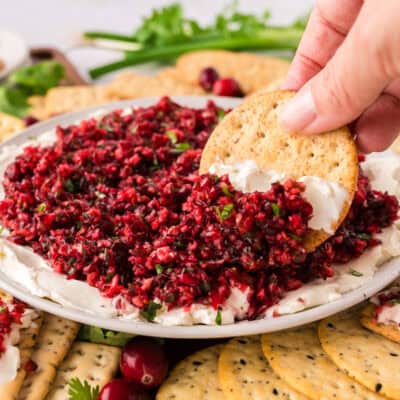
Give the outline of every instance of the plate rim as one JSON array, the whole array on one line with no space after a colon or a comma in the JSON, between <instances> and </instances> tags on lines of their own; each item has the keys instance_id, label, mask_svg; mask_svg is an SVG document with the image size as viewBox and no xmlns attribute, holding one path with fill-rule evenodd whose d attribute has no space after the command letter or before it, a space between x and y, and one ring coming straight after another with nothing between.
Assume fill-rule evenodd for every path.
<instances>
[{"instance_id":1,"label":"plate rim","mask_svg":"<svg viewBox=\"0 0 400 400\"><path fill-rule=\"evenodd\" d=\"M148 336L183 339L225 338L235 336L252 335L282 330L302 325L322 319L360 303L378 292L400 276L400 257L396 257L380 265L378 269L370 280L360 287L344 294L337 300L292 314L288 314L277 317L267 317L252 321L244 321L219 326L213 325L167 326L148 322L125 320L118 318L97 317L94 313L86 312L62 305L47 299L31 294L0 270L0 287L21 300L40 310L85 324L97 326L106 329ZM13 136L0 144L0 150L9 145L22 145L26 140L40 135L59 125L73 123L88 117L93 113L103 110L106 112L111 110L133 106L146 106L158 101L161 97L144 98L114 102L88 108L72 113L64 114L36 124ZM241 103L241 99L211 96L171 96L172 100L195 108L203 106L209 100L214 100L219 106L231 108Z\"/></svg>"}]
</instances>

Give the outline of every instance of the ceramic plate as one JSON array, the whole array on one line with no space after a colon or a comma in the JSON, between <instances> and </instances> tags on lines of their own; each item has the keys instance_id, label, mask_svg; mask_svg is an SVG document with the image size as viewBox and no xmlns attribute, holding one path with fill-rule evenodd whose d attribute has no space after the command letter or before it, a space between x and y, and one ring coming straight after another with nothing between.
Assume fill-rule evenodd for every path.
<instances>
[{"instance_id":1,"label":"ceramic plate","mask_svg":"<svg viewBox=\"0 0 400 400\"><path fill-rule=\"evenodd\" d=\"M34 296L0 271L0 287L9 292L18 298L35 307L56 315L83 323L117 331L121 331L149 336L176 338L215 338L257 334L285 329L309 323L339 312L361 302L382 289L400 275L400 258L396 258L382 265L371 280L361 287L345 294L338 300L294 314L252 321L245 321L230 325L216 326L205 326L201 325L168 327L148 322L138 322L122 320L115 318L102 318L88 312L84 312L57 304L49 300ZM12 144L21 145L29 139L60 125L71 124L99 110L110 110L132 106L147 106L153 104L157 99L149 98L113 103L70 114L60 116L39 124L35 125L0 145L0 151L3 146ZM172 98L177 102L184 105L195 107L203 107L208 99L214 99L218 105L227 108L232 108L239 104L241 100L221 97L182 96Z\"/></svg>"}]
</instances>

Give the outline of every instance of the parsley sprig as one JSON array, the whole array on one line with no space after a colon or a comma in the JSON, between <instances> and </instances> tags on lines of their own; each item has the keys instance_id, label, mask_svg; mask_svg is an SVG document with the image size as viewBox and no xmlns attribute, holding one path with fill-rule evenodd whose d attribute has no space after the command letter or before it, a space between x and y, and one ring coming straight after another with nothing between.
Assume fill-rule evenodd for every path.
<instances>
[{"instance_id":1,"label":"parsley sprig","mask_svg":"<svg viewBox=\"0 0 400 400\"><path fill-rule=\"evenodd\" d=\"M99 386L92 388L87 381L81 382L79 378L74 378L69 382L68 395L68 400L97 400L99 395Z\"/></svg>"}]
</instances>

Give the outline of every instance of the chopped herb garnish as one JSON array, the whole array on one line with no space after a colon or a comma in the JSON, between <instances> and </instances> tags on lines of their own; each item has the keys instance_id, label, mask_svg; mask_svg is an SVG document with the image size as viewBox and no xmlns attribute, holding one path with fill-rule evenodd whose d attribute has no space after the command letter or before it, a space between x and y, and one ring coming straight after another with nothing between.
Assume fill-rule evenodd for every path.
<instances>
[{"instance_id":1,"label":"chopped herb garnish","mask_svg":"<svg viewBox=\"0 0 400 400\"><path fill-rule=\"evenodd\" d=\"M99 386L92 388L87 381L81 382L79 378L74 378L70 380L69 385L68 392L68 400L97 400L99 395Z\"/></svg>"},{"instance_id":2,"label":"chopped herb garnish","mask_svg":"<svg viewBox=\"0 0 400 400\"><path fill-rule=\"evenodd\" d=\"M225 195L230 197L234 195L231 193L226 185L223 185L222 188L222 190Z\"/></svg>"},{"instance_id":3,"label":"chopped herb garnish","mask_svg":"<svg viewBox=\"0 0 400 400\"><path fill-rule=\"evenodd\" d=\"M82 228L83 224L81 221L78 221L76 225L77 230L80 230Z\"/></svg>"},{"instance_id":4,"label":"chopped herb garnish","mask_svg":"<svg viewBox=\"0 0 400 400\"><path fill-rule=\"evenodd\" d=\"M170 131L166 131L166 134L170 140L172 144L176 144L177 142L177 137L175 133L176 132Z\"/></svg>"},{"instance_id":5,"label":"chopped herb garnish","mask_svg":"<svg viewBox=\"0 0 400 400\"><path fill-rule=\"evenodd\" d=\"M357 237L363 240L371 240L372 236L369 234L365 233L361 233L357 235Z\"/></svg>"},{"instance_id":6,"label":"chopped herb garnish","mask_svg":"<svg viewBox=\"0 0 400 400\"><path fill-rule=\"evenodd\" d=\"M359 277L363 276L363 274L356 270L352 269L349 272L352 276Z\"/></svg>"},{"instance_id":7,"label":"chopped herb garnish","mask_svg":"<svg viewBox=\"0 0 400 400\"><path fill-rule=\"evenodd\" d=\"M222 323L222 315L221 310L218 310L216 316L215 321L216 325L221 325Z\"/></svg>"},{"instance_id":8,"label":"chopped herb garnish","mask_svg":"<svg viewBox=\"0 0 400 400\"><path fill-rule=\"evenodd\" d=\"M70 193L74 193L75 189L75 187L73 181L71 179L67 179L64 183L63 185L65 190Z\"/></svg>"},{"instance_id":9,"label":"chopped herb garnish","mask_svg":"<svg viewBox=\"0 0 400 400\"><path fill-rule=\"evenodd\" d=\"M37 208L37 212L40 213L44 212L46 209L46 205L45 203L41 203Z\"/></svg>"},{"instance_id":10,"label":"chopped herb garnish","mask_svg":"<svg viewBox=\"0 0 400 400\"><path fill-rule=\"evenodd\" d=\"M224 117L226 114L226 112L222 109L218 109L217 111L218 121L221 121Z\"/></svg>"},{"instance_id":11,"label":"chopped herb garnish","mask_svg":"<svg viewBox=\"0 0 400 400\"><path fill-rule=\"evenodd\" d=\"M232 204L226 204L222 209L222 211L219 207L215 207L215 210L217 214L219 219L223 220L228 219L231 215L234 205Z\"/></svg>"},{"instance_id":12,"label":"chopped herb garnish","mask_svg":"<svg viewBox=\"0 0 400 400\"><path fill-rule=\"evenodd\" d=\"M160 264L155 264L155 269L158 275L162 273L164 269L164 267Z\"/></svg>"},{"instance_id":13,"label":"chopped herb garnish","mask_svg":"<svg viewBox=\"0 0 400 400\"><path fill-rule=\"evenodd\" d=\"M210 292L211 288L209 283L207 282L201 282L200 285L200 287L203 293L208 294Z\"/></svg>"},{"instance_id":14,"label":"chopped herb garnish","mask_svg":"<svg viewBox=\"0 0 400 400\"><path fill-rule=\"evenodd\" d=\"M299 236L295 234L289 233L291 234L288 234L291 238L297 241L302 241L302 238Z\"/></svg>"},{"instance_id":15,"label":"chopped herb garnish","mask_svg":"<svg viewBox=\"0 0 400 400\"><path fill-rule=\"evenodd\" d=\"M3 313L6 309L4 306L0 306L0 313Z\"/></svg>"},{"instance_id":16,"label":"chopped herb garnish","mask_svg":"<svg viewBox=\"0 0 400 400\"><path fill-rule=\"evenodd\" d=\"M98 191L95 191L95 195L100 199L104 199L106 196L107 195L103 193Z\"/></svg>"},{"instance_id":17,"label":"chopped herb garnish","mask_svg":"<svg viewBox=\"0 0 400 400\"><path fill-rule=\"evenodd\" d=\"M279 217L280 215L280 213L281 209L279 205L275 203L271 203L271 207L274 215L275 216Z\"/></svg>"},{"instance_id":18,"label":"chopped herb garnish","mask_svg":"<svg viewBox=\"0 0 400 400\"><path fill-rule=\"evenodd\" d=\"M391 302L394 306L395 305L400 304L400 299L392 299Z\"/></svg>"},{"instance_id":19,"label":"chopped herb garnish","mask_svg":"<svg viewBox=\"0 0 400 400\"><path fill-rule=\"evenodd\" d=\"M191 147L190 143L186 142L182 142L180 143L176 143L175 147L177 150L184 151L190 149L191 149Z\"/></svg>"},{"instance_id":20,"label":"chopped herb garnish","mask_svg":"<svg viewBox=\"0 0 400 400\"><path fill-rule=\"evenodd\" d=\"M157 311L162 307L161 304L151 301L150 301L148 305L146 310L141 312L141 315L146 319L149 321L153 321L155 319Z\"/></svg>"}]
</instances>

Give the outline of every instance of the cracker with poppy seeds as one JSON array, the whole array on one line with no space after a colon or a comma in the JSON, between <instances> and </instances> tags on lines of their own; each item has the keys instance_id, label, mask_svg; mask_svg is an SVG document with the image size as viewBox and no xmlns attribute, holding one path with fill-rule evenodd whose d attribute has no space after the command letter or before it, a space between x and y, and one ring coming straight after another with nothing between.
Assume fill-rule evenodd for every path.
<instances>
[{"instance_id":1,"label":"cracker with poppy seeds","mask_svg":"<svg viewBox=\"0 0 400 400\"><path fill-rule=\"evenodd\" d=\"M394 342L372 332L360 324L360 309L354 309L333 316L321 321L318 327L318 334L323 349L337 366L358 382L373 391L394 400L400 399L400 381L399 377L400 365L400 344Z\"/></svg>"},{"instance_id":2,"label":"cracker with poppy seeds","mask_svg":"<svg viewBox=\"0 0 400 400\"><path fill-rule=\"evenodd\" d=\"M290 386L273 371L263 354L259 336L250 336L246 337L238 337L231 340L225 345L221 353L218 365L218 373L219 383L227 400L251 400L260 399L304 400L307 398L301 394Z\"/></svg>"},{"instance_id":3,"label":"cracker with poppy seeds","mask_svg":"<svg viewBox=\"0 0 400 400\"><path fill-rule=\"evenodd\" d=\"M23 120L13 116L0 112L0 141L3 141L20 131L25 127Z\"/></svg>"},{"instance_id":4,"label":"cracker with poppy seeds","mask_svg":"<svg viewBox=\"0 0 400 400\"><path fill-rule=\"evenodd\" d=\"M303 176L313 176L337 183L346 189L348 194L338 218L331 224L332 232L337 229L348 213L357 186L358 170L358 157L355 143L347 127L316 135L302 135L283 130L278 122L278 111L280 107L294 96L294 92L286 91L275 91L251 96L223 118L212 133L202 154L200 166L200 173L206 173L214 163L221 163L229 165L252 159L261 170L273 170L299 180ZM311 230L306 236L304 245L308 250L312 250L332 235L322 230Z\"/></svg>"},{"instance_id":5,"label":"cracker with poppy seeds","mask_svg":"<svg viewBox=\"0 0 400 400\"><path fill-rule=\"evenodd\" d=\"M363 400L372 400L383 399L383 397L369 390L351 378L337 367L323 350L319 341L315 324L296 329L262 335L262 347L265 355L274 371L285 381L294 388L309 398L315 400L323 399L328 400L342 399Z\"/></svg>"},{"instance_id":6,"label":"cracker with poppy seeds","mask_svg":"<svg viewBox=\"0 0 400 400\"><path fill-rule=\"evenodd\" d=\"M243 52L234 52L222 50L204 50L200 51L194 51L186 53L177 59L176 66L182 79L192 84L197 84L201 70L207 67L211 67L215 68L220 77L229 78L234 78L238 82L245 94L250 94L271 83L286 76L290 65L288 61L274 57Z\"/></svg>"},{"instance_id":7,"label":"cracker with poppy seeds","mask_svg":"<svg viewBox=\"0 0 400 400\"><path fill-rule=\"evenodd\" d=\"M68 353L79 331L80 325L75 322L56 316L45 314L43 324L31 357L32 361L37 365L37 369L27 375L24 381L20 392L18 396L18 400L44 400L53 382L57 372L58 367Z\"/></svg>"},{"instance_id":8,"label":"cracker with poppy seeds","mask_svg":"<svg viewBox=\"0 0 400 400\"><path fill-rule=\"evenodd\" d=\"M75 342L67 356L58 368L57 375L45 400L63 400L68 399L69 383L74 378L78 378L82 382L87 381L93 387L98 386L100 389L112 379L116 373L118 369L121 351L118 347L82 342Z\"/></svg>"},{"instance_id":9,"label":"cracker with poppy seeds","mask_svg":"<svg viewBox=\"0 0 400 400\"><path fill-rule=\"evenodd\" d=\"M366 328L370 330L391 340L400 344L400 327L396 326L393 324L382 324L377 321L375 314L375 310L376 306L373 304L369 304L362 310L362 314L360 320L362 325Z\"/></svg>"},{"instance_id":10,"label":"cracker with poppy seeds","mask_svg":"<svg viewBox=\"0 0 400 400\"><path fill-rule=\"evenodd\" d=\"M28 372L25 367L31 357L33 350L35 344L42 325L43 319L42 315L39 311L35 311L35 317L29 327L20 330L20 340L17 346L20 352L20 365L15 379L4 384L0 384L0 390L1 400L16 400Z\"/></svg>"},{"instance_id":11,"label":"cracker with poppy seeds","mask_svg":"<svg viewBox=\"0 0 400 400\"><path fill-rule=\"evenodd\" d=\"M217 376L217 370L218 358L224 345L216 345L211 347L201 350L191 355L179 363L172 371L168 377L160 387L156 396L156 400L170 400L179 399L202 400L224 400L225 398L222 390L219 384Z\"/></svg>"}]
</instances>

